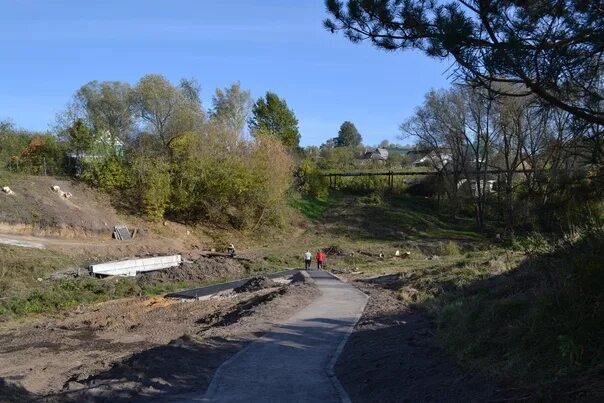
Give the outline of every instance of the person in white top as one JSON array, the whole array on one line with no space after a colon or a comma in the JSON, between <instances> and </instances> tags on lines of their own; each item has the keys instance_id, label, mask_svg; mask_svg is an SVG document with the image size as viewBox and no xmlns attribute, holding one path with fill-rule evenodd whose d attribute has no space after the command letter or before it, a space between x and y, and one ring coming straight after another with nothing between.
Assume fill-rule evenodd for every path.
<instances>
[{"instance_id":1,"label":"person in white top","mask_svg":"<svg viewBox=\"0 0 604 403\"><path fill-rule=\"evenodd\" d=\"M305 269L307 270L310 268L312 257L312 255L308 249L304 254Z\"/></svg>"}]
</instances>

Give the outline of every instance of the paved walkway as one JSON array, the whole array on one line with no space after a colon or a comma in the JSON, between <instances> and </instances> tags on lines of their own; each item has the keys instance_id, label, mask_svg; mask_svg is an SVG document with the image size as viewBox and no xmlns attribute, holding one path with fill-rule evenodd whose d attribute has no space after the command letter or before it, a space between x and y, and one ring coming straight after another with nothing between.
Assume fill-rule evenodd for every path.
<instances>
[{"instance_id":1,"label":"paved walkway","mask_svg":"<svg viewBox=\"0 0 604 403\"><path fill-rule=\"evenodd\" d=\"M217 371L202 402L338 402L347 400L347 396L334 376L330 375L332 367L345 340L363 311L367 300L365 295L350 285L342 282L325 272L309 271L322 293L315 301L292 317L245 348L223 364Z\"/></svg>"}]
</instances>

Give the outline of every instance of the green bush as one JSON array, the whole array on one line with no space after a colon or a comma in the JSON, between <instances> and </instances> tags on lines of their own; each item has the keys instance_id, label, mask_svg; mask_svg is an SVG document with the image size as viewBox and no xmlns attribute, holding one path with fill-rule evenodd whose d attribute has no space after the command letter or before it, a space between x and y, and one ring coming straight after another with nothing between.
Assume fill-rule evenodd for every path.
<instances>
[{"instance_id":1,"label":"green bush","mask_svg":"<svg viewBox=\"0 0 604 403\"><path fill-rule=\"evenodd\" d=\"M169 207L170 215L187 222L197 222L203 219L219 225L225 225L241 229L248 229L264 225L278 225L282 223L286 204L287 193L291 186L292 165L290 156L279 141L270 136L256 136L252 142L243 141L238 135L229 132L218 126L208 126L202 133L189 133L172 142L172 175L173 191Z\"/></svg>"},{"instance_id":2,"label":"green bush","mask_svg":"<svg viewBox=\"0 0 604 403\"><path fill-rule=\"evenodd\" d=\"M316 166L315 166L311 160L305 159L300 166L301 178L302 179L301 188L302 193L315 198L324 198L329 194L328 180Z\"/></svg>"},{"instance_id":3,"label":"green bush","mask_svg":"<svg viewBox=\"0 0 604 403\"><path fill-rule=\"evenodd\" d=\"M130 173L125 164L114 156L100 161L92 161L84 163L84 170L80 178L83 181L94 187L107 190L114 189L121 189L127 187L130 182Z\"/></svg>"},{"instance_id":4,"label":"green bush","mask_svg":"<svg viewBox=\"0 0 604 403\"><path fill-rule=\"evenodd\" d=\"M134 159L132 166L132 174L137 196L139 201L139 205L144 214L151 220L158 220L163 218L165 212L169 205L169 201L171 193L170 165L161 159L144 156L139 156Z\"/></svg>"}]
</instances>

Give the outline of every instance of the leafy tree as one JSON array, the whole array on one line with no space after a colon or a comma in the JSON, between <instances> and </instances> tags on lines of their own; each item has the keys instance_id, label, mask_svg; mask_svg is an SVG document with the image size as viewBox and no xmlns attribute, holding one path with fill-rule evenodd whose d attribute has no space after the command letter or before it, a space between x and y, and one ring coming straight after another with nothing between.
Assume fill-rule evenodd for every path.
<instances>
[{"instance_id":1,"label":"leafy tree","mask_svg":"<svg viewBox=\"0 0 604 403\"><path fill-rule=\"evenodd\" d=\"M70 149L79 155L92 149L96 143L97 139L92 130L87 126L83 120L77 119L63 134L66 138Z\"/></svg>"},{"instance_id":2,"label":"leafy tree","mask_svg":"<svg viewBox=\"0 0 604 403\"><path fill-rule=\"evenodd\" d=\"M7 120L0 120L0 133L11 132L15 130L14 125L11 121Z\"/></svg>"},{"instance_id":3,"label":"leafy tree","mask_svg":"<svg viewBox=\"0 0 604 403\"><path fill-rule=\"evenodd\" d=\"M277 224L284 209L285 195L291 184L291 158L279 140L269 136L260 136L249 142L241 140L240 135L215 122L205 125L199 133L188 133L174 140L171 145L173 149L172 174L173 189L169 209L172 216L187 222L209 221L216 224L227 225L237 228L251 229L260 225Z\"/></svg>"},{"instance_id":4,"label":"leafy tree","mask_svg":"<svg viewBox=\"0 0 604 403\"><path fill-rule=\"evenodd\" d=\"M86 84L79 89L75 96L75 103L79 104L76 108L85 113L80 119L84 120L95 133L108 133L110 145L115 149L115 145L118 140L124 142L127 140L133 129L135 119L133 112L133 92L129 84L116 81L108 82L103 82L93 81Z\"/></svg>"},{"instance_id":5,"label":"leafy tree","mask_svg":"<svg viewBox=\"0 0 604 403\"><path fill-rule=\"evenodd\" d=\"M170 168L169 164L161 159L144 156L137 156L132 163L132 174L134 185L135 193L138 198L138 203L140 208L149 219L154 220L162 219L169 204L169 200L171 192L171 187Z\"/></svg>"},{"instance_id":6,"label":"leafy tree","mask_svg":"<svg viewBox=\"0 0 604 403\"><path fill-rule=\"evenodd\" d=\"M289 109L285 100L278 97L275 93L267 92L265 96L258 99L252 109L252 117L249 122L249 126L254 135L265 133L273 136L279 139L286 148L293 149L299 146L300 136L298 125L298 121L293 111Z\"/></svg>"},{"instance_id":7,"label":"leafy tree","mask_svg":"<svg viewBox=\"0 0 604 403\"><path fill-rule=\"evenodd\" d=\"M335 147L336 147L336 138L331 138L327 140L326 141L326 142L321 145L320 148L322 150L327 149L331 149Z\"/></svg>"},{"instance_id":8,"label":"leafy tree","mask_svg":"<svg viewBox=\"0 0 604 403\"><path fill-rule=\"evenodd\" d=\"M201 107L201 97L200 99L201 88L197 80L193 78L189 79L185 79L181 79L179 87L186 100L192 104Z\"/></svg>"},{"instance_id":9,"label":"leafy tree","mask_svg":"<svg viewBox=\"0 0 604 403\"><path fill-rule=\"evenodd\" d=\"M0 121L0 164L5 165L5 164L14 165L18 164L19 156L24 148L26 147L31 139L31 133L20 131L16 131L13 124L8 121Z\"/></svg>"},{"instance_id":10,"label":"leafy tree","mask_svg":"<svg viewBox=\"0 0 604 403\"><path fill-rule=\"evenodd\" d=\"M203 121L203 113L195 90L191 82L187 82L184 87L174 87L165 77L158 75L147 75L140 79L135 89L135 105L140 117L152 129L153 133L159 137L163 145L168 149L170 142L180 134L189 131L197 129Z\"/></svg>"},{"instance_id":11,"label":"leafy tree","mask_svg":"<svg viewBox=\"0 0 604 403\"><path fill-rule=\"evenodd\" d=\"M519 1L515 0L454 0L438 1L416 0L350 0L345 4L339 0L326 0L327 8L332 17L323 23L331 32L342 31L353 43L368 39L378 48L390 51L409 49L418 49L435 58L453 58L457 63L456 76L491 89L493 82L522 84L527 90L523 93L532 92L549 104L567 111L575 117L594 124L604 124L604 112L602 108L604 88L602 84L604 51L603 41L604 35L604 9L600 1L566 0ZM514 92L506 94L514 96L523 95Z\"/></svg>"},{"instance_id":12,"label":"leafy tree","mask_svg":"<svg viewBox=\"0 0 604 403\"><path fill-rule=\"evenodd\" d=\"M253 103L250 92L242 90L239 81L224 89L216 89L215 94L212 99L213 103L213 109L211 113L211 117L237 133L241 133L248 119Z\"/></svg>"},{"instance_id":13,"label":"leafy tree","mask_svg":"<svg viewBox=\"0 0 604 403\"><path fill-rule=\"evenodd\" d=\"M32 169L32 173L41 174L56 174L60 172L64 159L64 149L54 136L47 135L36 135L32 137L27 146L22 152L21 157L21 161Z\"/></svg>"},{"instance_id":14,"label":"leafy tree","mask_svg":"<svg viewBox=\"0 0 604 403\"><path fill-rule=\"evenodd\" d=\"M339 130L338 135L336 139L336 145L339 147L355 147L360 145L362 141L362 136L358 131L354 124L349 121L345 121L341 126Z\"/></svg>"}]
</instances>

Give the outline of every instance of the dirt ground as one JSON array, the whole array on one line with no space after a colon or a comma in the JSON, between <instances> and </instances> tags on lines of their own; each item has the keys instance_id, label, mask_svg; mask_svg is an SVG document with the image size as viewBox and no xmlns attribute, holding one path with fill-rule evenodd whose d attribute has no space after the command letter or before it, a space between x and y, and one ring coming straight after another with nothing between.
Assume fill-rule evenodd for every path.
<instances>
[{"instance_id":1,"label":"dirt ground","mask_svg":"<svg viewBox=\"0 0 604 403\"><path fill-rule=\"evenodd\" d=\"M370 297L363 315L349 339L336 365L336 374L353 402L477 402L506 400L505 392L493 382L479 375L464 372L437 344L434 324L419 313L412 310L394 296L390 291L379 286L360 282L354 283Z\"/></svg>"},{"instance_id":2,"label":"dirt ground","mask_svg":"<svg viewBox=\"0 0 604 403\"><path fill-rule=\"evenodd\" d=\"M89 264L113 258L121 258L161 254L184 253L213 245L213 241L202 233L184 225L167 221L157 223L149 222L135 216L122 214L113 207L110 196L77 182L42 176L14 176L7 183L16 194L12 195L0 194L0 236L10 240L32 243L76 257L85 259ZM130 230L137 229L137 236L131 241L119 241L112 238L113 227L118 224L127 225ZM50 188L56 185L63 191L73 193L69 199L62 197Z\"/></svg>"},{"instance_id":3,"label":"dirt ground","mask_svg":"<svg viewBox=\"0 0 604 403\"><path fill-rule=\"evenodd\" d=\"M0 328L0 401L40 400L45 401L145 401L157 399L161 400L161 396L197 391L202 394L207 387L215 370L228 358L250 341L266 331L275 323L288 317L311 301L320 291L304 282L289 285L241 293L232 298L189 302L183 302L161 298L119 300L72 310L53 317L20 324L9 323Z\"/></svg>"},{"instance_id":4,"label":"dirt ground","mask_svg":"<svg viewBox=\"0 0 604 403\"><path fill-rule=\"evenodd\" d=\"M161 270L143 273L138 276L137 281L140 284L159 284L165 282L185 281L192 282L202 282L211 280L214 281L225 278L236 277L245 277L245 268L239 261L225 257L199 257L192 261L185 261L181 266L173 268L169 270Z\"/></svg>"},{"instance_id":5,"label":"dirt ground","mask_svg":"<svg viewBox=\"0 0 604 403\"><path fill-rule=\"evenodd\" d=\"M35 176L13 178L9 186L16 193L11 196L3 195L2 202L3 208L0 212L0 222L8 224L17 224L30 225L39 235L50 235L73 236L79 233L92 235L105 232L121 221L114 209L110 205L108 197L84 185L51 177ZM73 196L67 199L50 189L55 185L60 187L61 191L70 192Z\"/></svg>"}]
</instances>

